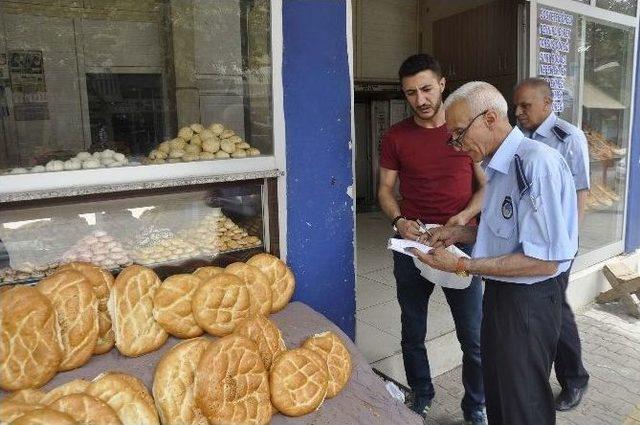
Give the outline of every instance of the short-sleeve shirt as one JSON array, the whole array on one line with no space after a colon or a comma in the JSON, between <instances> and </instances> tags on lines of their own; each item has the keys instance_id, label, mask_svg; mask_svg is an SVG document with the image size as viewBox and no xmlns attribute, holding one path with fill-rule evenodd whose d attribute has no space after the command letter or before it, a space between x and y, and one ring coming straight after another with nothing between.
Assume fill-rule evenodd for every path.
<instances>
[{"instance_id":1,"label":"short-sleeve shirt","mask_svg":"<svg viewBox=\"0 0 640 425\"><path fill-rule=\"evenodd\" d=\"M411 219L419 219L426 223L445 224L448 219L464 209L473 195L473 186L474 176L473 163L469 156L463 153L457 152L446 143L450 135L445 125L435 128L419 127L411 117L392 126L383 136L380 158L380 167L398 171L401 215ZM470 224L476 224L474 219Z\"/></svg>"},{"instance_id":2,"label":"short-sleeve shirt","mask_svg":"<svg viewBox=\"0 0 640 425\"><path fill-rule=\"evenodd\" d=\"M533 133L523 132L527 137L541 142L557 150L563 156L571 171L574 179L576 190L590 189L588 146L586 137L583 131L568 122L557 117L555 113L553 111Z\"/></svg>"},{"instance_id":3,"label":"short-sleeve shirt","mask_svg":"<svg viewBox=\"0 0 640 425\"><path fill-rule=\"evenodd\" d=\"M563 157L555 150L544 144L524 137L523 133L515 127L494 154L483 162L487 177L481 220L472 257L477 258L496 257L520 252L529 257L559 263L556 273L549 276L515 277L508 278L491 276L483 276L488 279L525 284L536 283L558 275L568 269L578 247L578 218L575 186L571 172ZM524 177L530 185L530 190L521 196L515 162L515 154L520 157L523 165Z\"/></svg>"}]
</instances>

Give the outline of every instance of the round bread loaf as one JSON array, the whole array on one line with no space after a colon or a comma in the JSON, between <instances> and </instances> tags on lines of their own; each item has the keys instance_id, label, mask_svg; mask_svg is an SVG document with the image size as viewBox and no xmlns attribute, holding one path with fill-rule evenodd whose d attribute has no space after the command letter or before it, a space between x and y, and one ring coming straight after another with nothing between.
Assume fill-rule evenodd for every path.
<instances>
[{"instance_id":1,"label":"round bread loaf","mask_svg":"<svg viewBox=\"0 0 640 425\"><path fill-rule=\"evenodd\" d=\"M206 267L201 267L195 270L192 274L204 281L220 273L224 272L224 268L212 266L204 266Z\"/></svg>"},{"instance_id":2,"label":"round bread loaf","mask_svg":"<svg viewBox=\"0 0 640 425\"><path fill-rule=\"evenodd\" d=\"M60 398L68 395L85 393L90 384L89 381L82 379L75 379L59 386L53 389L47 393L41 400L41 404L48 405L53 403Z\"/></svg>"},{"instance_id":3,"label":"round bread loaf","mask_svg":"<svg viewBox=\"0 0 640 425\"><path fill-rule=\"evenodd\" d=\"M266 369L270 370L274 359L280 354L287 350L280 330L271 320L261 315L257 315L243 320L238 324L234 333L248 338L254 342L257 346Z\"/></svg>"},{"instance_id":4,"label":"round bread loaf","mask_svg":"<svg viewBox=\"0 0 640 425\"><path fill-rule=\"evenodd\" d=\"M11 425L77 425L77 422L73 418L68 415L49 408L44 408L40 409L36 409L28 412L11 422Z\"/></svg>"},{"instance_id":5,"label":"round bread loaf","mask_svg":"<svg viewBox=\"0 0 640 425\"><path fill-rule=\"evenodd\" d=\"M173 275L164 280L154 296L154 302L153 317L168 333L179 338L192 338L202 335L203 331L196 322L192 310L192 300L193 294L201 283L199 278L190 274Z\"/></svg>"},{"instance_id":6,"label":"round bread loaf","mask_svg":"<svg viewBox=\"0 0 640 425\"><path fill-rule=\"evenodd\" d=\"M192 307L196 321L205 331L215 336L222 336L231 334L239 321L249 316L252 308L251 299L247 287L237 276L226 273L221 273L200 284L193 296Z\"/></svg>"},{"instance_id":7,"label":"round bread loaf","mask_svg":"<svg viewBox=\"0 0 640 425\"><path fill-rule=\"evenodd\" d=\"M39 282L36 288L49 298L54 308L58 325L59 338L63 352L63 358L58 368L59 371L67 371L81 366L89 360L94 351L97 342L99 330L98 313L98 302L92 286L82 274L73 270L61 270Z\"/></svg>"},{"instance_id":8,"label":"round bread loaf","mask_svg":"<svg viewBox=\"0 0 640 425\"><path fill-rule=\"evenodd\" d=\"M326 398L332 398L338 394L346 385L351 375L352 367L351 355L340 338L333 332L328 331L309 338L304 342L302 346L315 352L321 356L328 365L329 379Z\"/></svg>"},{"instance_id":9,"label":"round bread loaf","mask_svg":"<svg viewBox=\"0 0 640 425\"><path fill-rule=\"evenodd\" d=\"M91 425L95 424L106 425L123 425L116 413L111 407L101 400L92 396L85 394L71 394L60 398L50 405L49 407L60 412L67 414L80 424L85 425Z\"/></svg>"},{"instance_id":10,"label":"round bread loaf","mask_svg":"<svg viewBox=\"0 0 640 425\"><path fill-rule=\"evenodd\" d=\"M311 350L304 348L298 348L279 355L275 360L270 371L270 382L271 400L274 406L282 413L288 416L301 416L312 412L319 408L326 396L329 377L326 363L318 354Z\"/></svg>"},{"instance_id":11,"label":"round bread loaf","mask_svg":"<svg viewBox=\"0 0 640 425\"><path fill-rule=\"evenodd\" d=\"M124 269L115 280L111 293L108 305L113 324L116 348L125 356L138 356L155 350L164 344L168 337L167 332L153 319L153 299L157 290L162 283L153 270L142 266L133 265Z\"/></svg>"},{"instance_id":12,"label":"round bread loaf","mask_svg":"<svg viewBox=\"0 0 640 425\"><path fill-rule=\"evenodd\" d=\"M254 256L247 261L247 264L254 266L261 270L268 277L272 292L272 313L282 310L289 302L295 290L295 279L293 274L286 264L276 257L267 253L262 253Z\"/></svg>"},{"instance_id":13,"label":"round bread loaf","mask_svg":"<svg viewBox=\"0 0 640 425\"><path fill-rule=\"evenodd\" d=\"M208 425L207 421L195 403L194 390L194 384L196 369L202 355L211 342L203 338L197 338L179 343L166 353L158 364L155 371L152 392L162 425Z\"/></svg>"},{"instance_id":14,"label":"round bread loaf","mask_svg":"<svg viewBox=\"0 0 640 425\"><path fill-rule=\"evenodd\" d=\"M2 293L0 297L0 388L9 391L32 387L39 387L43 385L55 376L62 358L62 352L58 338L56 318L53 307L49 299L33 287L20 285Z\"/></svg>"},{"instance_id":15,"label":"round bread loaf","mask_svg":"<svg viewBox=\"0 0 640 425\"><path fill-rule=\"evenodd\" d=\"M44 408L45 406L40 404L34 403L27 403L19 401L5 399L0 401L0 424L4 425L12 423L15 420L27 413L33 410Z\"/></svg>"},{"instance_id":16,"label":"round bread loaf","mask_svg":"<svg viewBox=\"0 0 640 425\"><path fill-rule=\"evenodd\" d=\"M196 369L195 388L196 404L211 424L268 424L271 418L272 409L269 397L269 385L267 372L263 364L256 345L250 339L237 335L229 335L211 343L204 352Z\"/></svg>"},{"instance_id":17,"label":"round bread loaf","mask_svg":"<svg viewBox=\"0 0 640 425\"><path fill-rule=\"evenodd\" d=\"M94 354L102 354L109 351L113 347L115 340L110 316L108 312L107 305L111 289L114 282L114 277L110 272L90 263L80 262L72 262L62 266L59 270L71 269L81 273L92 285L93 289L98 301L98 318L99 328L98 339L94 350Z\"/></svg>"},{"instance_id":18,"label":"round bread loaf","mask_svg":"<svg viewBox=\"0 0 640 425\"><path fill-rule=\"evenodd\" d=\"M12 401L21 403L32 404L45 404L41 402L45 395L43 391L36 389L31 388L27 388L12 393L3 400Z\"/></svg>"},{"instance_id":19,"label":"round bread loaf","mask_svg":"<svg viewBox=\"0 0 640 425\"><path fill-rule=\"evenodd\" d=\"M261 314L267 316L271 312L272 302L272 291L267 276L257 268L245 263L237 262L229 265L224 269L225 273L230 273L240 278L246 285L252 298L252 304L255 308L250 314Z\"/></svg>"},{"instance_id":20,"label":"round bread loaf","mask_svg":"<svg viewBox=\"0 0 640 425\"><path fill-rule=\"evenodd\" d=\"M144 385L139 379L129 375L111 372L104 373L95 378L85 393L101 400L107 404L115 411L123 425L159 425L159 421L153 399Z\"/></svg>"}]
</instances>

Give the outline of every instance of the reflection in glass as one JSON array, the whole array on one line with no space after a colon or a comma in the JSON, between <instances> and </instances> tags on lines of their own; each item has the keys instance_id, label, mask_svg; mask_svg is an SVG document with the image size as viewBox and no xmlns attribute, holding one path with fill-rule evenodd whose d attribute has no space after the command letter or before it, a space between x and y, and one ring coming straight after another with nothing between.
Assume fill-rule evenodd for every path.
<instances>
[{"instance_id":1,"label":"reflection in glass","mask_svg":"<svg viewBox=\"0 0 640 425\"><path fill-rule=\"evenodd\" d=\"M627 14L625 15L635 16L638 2L638 0L597 0L596 5L598 7L620 13Z\"/></svg>"}]
</instances>

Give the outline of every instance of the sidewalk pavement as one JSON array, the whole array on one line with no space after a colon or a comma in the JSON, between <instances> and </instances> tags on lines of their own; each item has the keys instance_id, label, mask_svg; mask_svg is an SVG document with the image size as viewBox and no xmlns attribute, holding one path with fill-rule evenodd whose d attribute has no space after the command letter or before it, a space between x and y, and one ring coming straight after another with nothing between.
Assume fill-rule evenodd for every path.
<instances>
[{"instance_id":1,"label":"sidewalk pavement","mask_svg":"<svg viewBox=\"0 0 640 425\"><path fill-rule=\"evenodd\" d=\"M593 305L576 315L576 321L581 335L584 363L591 376L588 390L580 405L575 410L557 413L557 424L578 425L640 425L640 320L627 315L622 307L616 303L605 305ZM460 405L464 390L461 381L461 368L459 367L438 377L434 381L436 392L434 403L428 415L426 424L450 425L463 423ZM552 385L556 395L560 388L552 371Z\"/></svg>"}]
</instances>

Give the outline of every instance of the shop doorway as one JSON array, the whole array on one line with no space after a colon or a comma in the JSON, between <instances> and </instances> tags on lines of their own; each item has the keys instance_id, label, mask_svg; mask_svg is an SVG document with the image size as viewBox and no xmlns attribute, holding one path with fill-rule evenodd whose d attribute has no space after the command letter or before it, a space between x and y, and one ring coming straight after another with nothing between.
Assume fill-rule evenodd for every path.
<instances>
[{"instance_id":1,"label":"shop doorway","mask_svg":"<svg viewBox=\"0 0 640 425\"><path fill-rule=\"evenodd\" d=\"M376 21L376 7L380 4L363 0L354 0L354 55L356 59L355 88L355 136L357 265L356 270L356 342L374 368L391 379L406 385L400 342L401 338L400 309L397 301L392 255L386 248L386 242L393 233L388 219L379 209L377 198L379 148L382 135L394 123L411 116L395 75L403 58L418 52L430 53L440 60L447 82L446 95L468 81L481 80L489 82L498 88L509 102L519 74L519 55L526 54L519 47L521 15L520 4L511 0L472 0L453 2L446 0L423 0L415 2L416 15L407 14L403 23L395 22L390 10L385 12L385 25L376 30L366 26ZM436 376L458 366L462 356L454 330L453 320L442 290L437 286L431 297L426 341L432 376ZM387 71L380 67L368 70L366 56L372 53L363 50L371 47L379 37L393 27L414 31L417 40L413 50L388 62ZM385 48L379 47L376 51L378 61L386 61L379 51ZM408 0L397 0L398 6L407 6ZM376 72L380 72L380 78L375 78ZM404 47L399 44L394 51Z\"/></svg>"}]
</instances>

